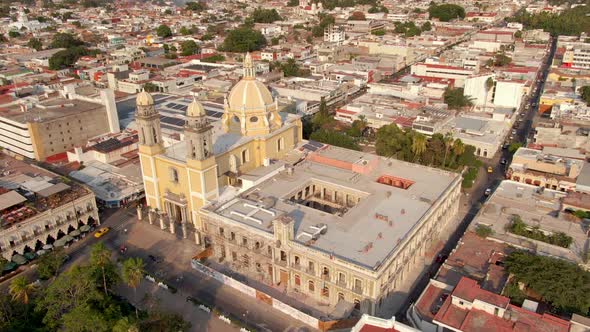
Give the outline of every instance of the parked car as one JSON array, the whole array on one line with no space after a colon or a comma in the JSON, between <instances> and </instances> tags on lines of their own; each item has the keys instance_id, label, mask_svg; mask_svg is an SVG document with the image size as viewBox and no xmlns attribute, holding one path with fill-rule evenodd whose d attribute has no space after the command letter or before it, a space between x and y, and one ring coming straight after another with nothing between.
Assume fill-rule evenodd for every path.
<instances>
[{"instance_id":1,"label":"parked car","mask_svg":"<svg viewBox=\"0 0 590 332\"><path fill-rule=\"evenodd\" d=\"M493 169L492 166L488 166L487 171L489 173L493 173Z\"/></svg>"},{"instance_id":2,"label":"parked car","mask_svg":"<svg viewBox=\"0 0 590 332\"><path fill-rule=\"evenodd\" d=\"M490 196L492 192L491 188L487 188L484 193L485 196Z\"/></svg>"},{"instance_id":3,"label":"parked car","mask_svg":"<svg viewBox=\"0 0 590 332\"><path fill-rule=\"evenodd\" d=\"M506 165L507 164L507 160L504 158L503 157L500 161L500 162L502 165Z\"/></svg>"}]
</instances>

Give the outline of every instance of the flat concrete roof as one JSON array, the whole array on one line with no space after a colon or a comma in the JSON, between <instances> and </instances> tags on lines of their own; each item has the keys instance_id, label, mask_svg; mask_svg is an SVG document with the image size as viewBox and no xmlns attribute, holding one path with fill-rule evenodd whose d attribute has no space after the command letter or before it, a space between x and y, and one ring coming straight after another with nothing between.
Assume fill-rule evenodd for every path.
<instances>
[{"instance_id":1,"label":"flat concrete roof","mask_svg":"<svg viewBox=\"0 0 590 332\"><path fill-rule=\"evenodd\" d=\"M41 102L25 112L22 111L19 105L12 105L8 107L4 107L0 108L0 117L4 118L24 124L34 122L39 122L41 123L51 121L59 118L66 117L90 111L105 110L104 105L81 100L58 97L45 101Z\"/></svg>"},{"instance_id":2,"label":"flat concrete roof","mask_svg":"<svg viewBox=\"0 0 590 332\"><path fill-rule=\"evenodd\" d=\"M331 146L326 146L293 167L293 172L283 171L245 191L240 195L224 203L209 206L207 210L248 227L252 227L273 234L273 222L284 216L293 218L295 232L293 240L312 249L322 251L366 268L375 269L387 258L413 228L432 208L453 183L460 180L460 174L453 173L365 153ZM325 184L342 192L347 192L360 196L360 201L341 215L333 214L290 201L290 197L312 183L316 184ZM392 176L414 182L407 190L376 182L377 178L384 175ZM327 231L312 242L307 234L314 233L321 224L327 225ZM362 173L335 166L345 164L363 168Z\"/></svg>"}]
</instances>

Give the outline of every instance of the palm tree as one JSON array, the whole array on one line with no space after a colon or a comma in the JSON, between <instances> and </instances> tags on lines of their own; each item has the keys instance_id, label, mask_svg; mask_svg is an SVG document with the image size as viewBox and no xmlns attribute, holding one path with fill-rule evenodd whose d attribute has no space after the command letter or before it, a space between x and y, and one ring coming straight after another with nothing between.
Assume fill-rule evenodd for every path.
<instances>
[{"instance_id":1,"label":"palm tree","mask_svg":"<svg viewBox=\"0 0 590 332\"><path fill-rule=\"evenodd\" d=\"M136 313L136 318L138 318L137 300L136 297L137 297L136 290L140 283L142 278L145 273L145 264L141 258L129 258L123 262L122 271L122 276L125 283L130 287L134 289L134 299L136 303L135 307Z\"/></svg>"},{"instance_id":2,"label":"palm tree","mask_svg":"<svg viewBox=\"0 0 590 332\"><path fill-rule=\"evenodd\" d=\"M453 143L453 150L456 155L461 155L464 151L465 153L465 144L459 139L455 139L455 140Z\"/></svg>"},{"instance_id":3,"label":"palm tree","mask_svg":"<svg viewBox=\"0 0 590 332\"><path fill-rule=\"evenodd\" d=\"M417 156L421 155L422 154L426 151L427 141L426 136L425 136L421 134L417 134L413 136L413 137L411 149L414 154L414 160L416 160Z\"/></svg>"},{"instance_id":4,"label":"palm tree","mask_svg":"<svg viewBox=\"0 0 590 332\"><path fill-rule=\"evenodd\" d=\"M19 276L12 281L9 286L9 292L12 296L13 300L18 300L25 304L29 304L29 299L35 289L35 285L29 282L25 276Z\"/></svg>"},{"instance_id":5,"label":"palm tree","mask_svg":"<svg viewBox=\"0 0 590 332\"><path fill-rule=\"evenodd\" d=\"M445 152L442 166L443 168L446 167L446 161L448 153L452 143L453 143L453 138L451 133L449 132L447 132L444 137L443 140L443 141L445 148Z\"/></svg>"},{"instance_id":6,"label":"palm tree","mask_svg":"<svg viewBox=\"0 0 590 332\"><path fill-rule=\"evenodd\" d=\"M103 284L105 294L109 295L108 294L106 279L106 274L105 270L108 265L111 264L111 253L101 241L92 247L91 252L91 256L90 260L92 265L100 268L102 272Z\"/></svg>"}]
</instances>

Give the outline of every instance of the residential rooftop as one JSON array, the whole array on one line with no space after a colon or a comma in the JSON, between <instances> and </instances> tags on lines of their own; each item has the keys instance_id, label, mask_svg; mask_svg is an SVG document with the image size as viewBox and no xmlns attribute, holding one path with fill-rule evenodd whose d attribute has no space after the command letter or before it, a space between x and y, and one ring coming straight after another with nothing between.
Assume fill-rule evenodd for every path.
<instances>
[{"instance_id":1,"label":"residential rooftop","mask_svg":"<svg viewBox=\"0 0 590 332\"><path fill-rule=\"evenodd\" d=\"M0 117L24 124L34 122L48 122L59 118L66 117L86 112L100 111L104 111L104 105L77 99L68 99L61 97L57 97L40 102L32 107L28 108L17 104L1 107L0 105Z\"/></svg>"}]
</instances>

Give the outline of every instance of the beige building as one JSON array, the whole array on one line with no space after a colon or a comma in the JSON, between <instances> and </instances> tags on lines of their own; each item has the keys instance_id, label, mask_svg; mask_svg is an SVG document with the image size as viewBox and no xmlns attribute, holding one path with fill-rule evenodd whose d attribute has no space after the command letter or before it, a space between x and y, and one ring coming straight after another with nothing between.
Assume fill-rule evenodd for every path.
<instances>
[{"instance_id":1,"label":"beige building","mask_svg":"<svg viewBox=\"0 0 590 332\"><path fill-rule=\"evenodd\" d=\"M267 88L254 77L251 57L246 55L244 65L244 78L232 88L226 100L221 133L212 129L199 102L195 100L188 108L185 140L166 148L161 145L159 118L150 95L144 92L138 96L137 122L140 133L140 152L146 196L151 211L148 215L150 222L159 221L161 228L176 233L179 227L186 238L193 227L196 242L208 248L210 267L232 271L254 281L280 287L290 296L303 296L326 308L341 308L343 316L353 311L374 314L382 310L407 275L412 265L456 215L459 204L461 175L354 151L302 140L300 116L278 113L276 104Z\"/></svg>"},{"instance_id":2,"label":"beige building","mask_svg":"<svg viewBox=\"0 0 590 332\"><path fill-rule=\"evenodd\" d=\"M520 148L514 155L510 166L507 172L507 178L519 182L561 191L576 191L576 180L582 170L584 163L582 160L570 159L542 152L544 151L525 148Z\"/></svg>"},{"instance_id":3,"label":"beige building","mask_svg":"<svg viewBox=\"0 0 590 332\"><path fill-rule=\"evenodd\" d=\"M90 226L99 225L99 217L94 194L86 187L70 181L64 182L62 177L46 170L0 153L0 255L9 260L16 254L21 255L27 252L33 252L41 250L46 245L64 246L82 233L89 232Z\"/></svg>"},{"instance_id":4,"label":"beige building","mask_svg":"<svg viewBox=\"0 0 590 332\"><path fill-rule=\"evenodd\" d=\"M66 96L53 98L29 105L9 105L0 109L0 146L6 149L32 159L43 161L50 156L62 153L76 146L85 145L90 138L110 132L119 132L119 126L117 112L113 92L107 89L102 90L91 96L85 96L77 95L73 89L67 89Z\"/></svg>"}]
</instances>

